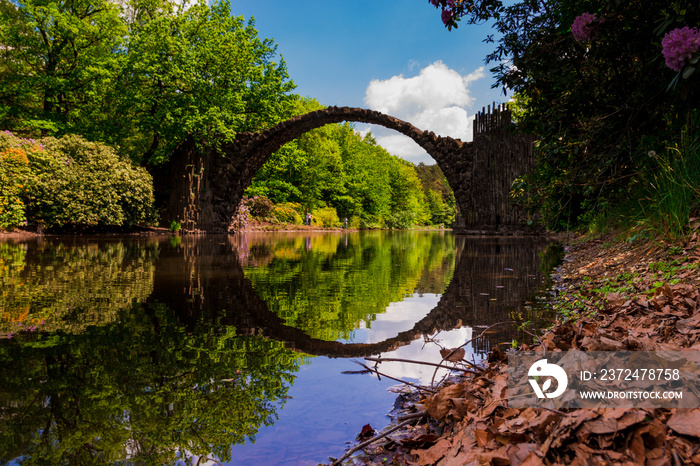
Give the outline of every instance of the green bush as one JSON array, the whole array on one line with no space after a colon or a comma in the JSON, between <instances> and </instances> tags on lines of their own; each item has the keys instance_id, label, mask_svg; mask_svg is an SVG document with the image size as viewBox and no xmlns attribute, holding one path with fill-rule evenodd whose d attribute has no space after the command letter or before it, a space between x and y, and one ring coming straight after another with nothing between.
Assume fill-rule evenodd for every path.
<instances>
[{"instance_id":1,"label":"green bush","mask_svg":"<svg viewBox=\"0 0 700 466\"><path fill-rule=\"evenodd\" d=\"M272 216L273 206L272 202L265 196L255 196L251 197L244 197L242 204L247 207L251 216L255 219L261 221L270 221Z\"/></svg>"},{"instance_id":2,"label":"green bush","mask_svg":"<svg viewBox=\"0 0 700 466\"><path fill-rule=\"evenodd\" d=\"M301 225L303 222L301 215L294 209L287 204L282 204L274 207L272 211L273 216L279 223Z\"/></svg>"},{"instance_id":3,"label":"green bush","mask_svg":"<svg viewBox=\"0 0 700 466\"><path fill-rule=\"evenodd\" d=\"M328 228L337 227L341 227L340 221L335 208L331 207L324 207L319 209L312 212L314 223L322 226Z\"/></svg>"},{"instance_id":4,"label":"green bush","mask_svg":"<svg viewBox=\"0 0 700 466\"><path fill-rule=\"evenodd\" d=\"M87 141L76 135L65 136L60 139L48 138L37 140L17 138L7 131L0 135L0 152L3 156L1 172L24 169L18 161L14 166L6 161L13 157L23 163L26 157L26 171L17 177L14 189L23 205L23 214L29 224L38 224L49 228L67 225L83 225L87 226L106 225L116 226L152 223L155 219L152 178L146 170L120 158L111 147ZM4 228L16 226L22 221L19 213L12 214L5 208L0 214L3 218L12 217L12 224L8 223ZM7 197L9 190L3 187L3 196Z\"/></svg>"},{"instance_id":5,"label":"green bush","mask_svg":"<svg viewBox=\"0 0 700 466\"><path fill-rule=\"evenodd\" d=\"M696 129L700 123L700 114L689 120L678 141L669 145L665 154L647 153L654 161L657 167L643 182L643 194L639 201L642 217L638 224L655 233L676 240L683 238L687 231L689 219L700 205L700 136Z\"/></svg>"},{"instance_id":6,"label":"green bush","mask_svg":"<svg viewBox=\"0 0 700 466\"><path fill-rule=\"evenodd\" d=\"M35 149L33 145L29 144L14 147L6 142L12 135L8 132L0 133L0 229L12 229L25 223L26 221L23 197L27 190L27 185L30 179L30 169L26 151Z\"/></svg>"},{"instance_id":7,"label":"green bush","mask_svg":"<svg viewBox=\"0 0 700 466\"><path fill-rule=\"evenodd\" d=\"M391 214L386 221L386 226L391 229L409 229L413 227L416 223L415 218L415 213L408 211L402 211Z\"/></svg>"}]
</instances>

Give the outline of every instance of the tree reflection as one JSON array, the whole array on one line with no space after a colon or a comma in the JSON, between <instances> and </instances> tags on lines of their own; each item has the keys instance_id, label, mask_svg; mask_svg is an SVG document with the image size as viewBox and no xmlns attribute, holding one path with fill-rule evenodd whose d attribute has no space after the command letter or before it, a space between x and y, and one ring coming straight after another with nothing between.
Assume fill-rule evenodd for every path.
<instances>
[{"instance_id":1,"label":"tree reflection","mask_svg":"<svg viewBox=\"0 0 700 466\"><path fill-rule=\"evenodd\" d=\"M401 232L386 234L249 235L172 239L160 238L70 244L67 240L0 245L0 460L30 464L101 464L127 461L137 464L168 464L187 457L214 455L220 461L230 461L230 445L253 439L261 426L273 423L298 370L312 354L350 357L386 351L438 330L505 321L538 286L543 272L537 270L538 254L544 246L521 240L492 239L475 241L435 232L423 234ZM439 305L410 329L380 343L344 344L335 339L350 336L360 321L368 325L393 302L415 293L442 293ZM501 332L490 336L483 349L512 336Z\"/></svg>"},{"instance_id":2,"label":"tree reflection","mask_svg":"<svg viewBox=\"0 0 700 466\"><path fill-rule=\"evenodd\" d=\"M451 279L455 261L454 236L431 232L370 232L350 235L326 234L295 236L246 235L246 244L237 248L244 255L244 269L256 292L267 304L270 310L283 319L287 325L301 330L310 337L330 341L338 339L352 339L352 332L361 322L370 327L377 314L383 314L390 303L399 302L414 293L443 293Z\"/></svg>"},{"instance_id":3,"label":"tree reflection","mask_svg":"<svg viewBox=\"0 0 700 466\"><path fill-rule=\"evenodd\" d=\"M298 369L307 357L284 348L282 343L255 335L239 335L235 329L214 318L183 322L182 315L151 294L158 274L167 275L168 262L161 261L160 252L173 252L166 244L156 242L136 253L121 243L73 248L60 244L2 245L3 332L11 337L0 338L0 462L15 460L23 464L105 464L127 460L136 464L168 464L188 456L214 456L223 461L230 460L230 445L253 439L260 426L272 424ZM33 329L29 324L41 316L46 324Z\"/></svg>"}]
</instances>

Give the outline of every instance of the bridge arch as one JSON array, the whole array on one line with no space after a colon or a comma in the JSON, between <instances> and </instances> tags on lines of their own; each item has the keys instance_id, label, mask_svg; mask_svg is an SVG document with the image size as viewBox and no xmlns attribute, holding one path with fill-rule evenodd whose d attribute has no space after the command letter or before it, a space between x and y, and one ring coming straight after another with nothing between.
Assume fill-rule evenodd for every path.
<instances>
[{"instance_id":1,"label":"bridge arch","mask_svg":"<svg viewBox=\"0 0 700 466\"><path fill-rule=\"evenodd\" d=\"M526 172L533 165L532 138L513 132L510 127L511 117L508 108L495 106L477 114L474 123L474 142L466 142L419 129L407 122L373 110L348 107L331 107L294 117L260 133L239 133L233 142L206 148L191 138L183 142L173 154L169 163L154 173L154 181L162 219L165 224L175 220L181 223L184 231L227 231L245 192L258 171L277 149L311 130L328 124L346 121L376 124L396 131L409 137L430 154L441 169L454 192L456 203L464 222L455 224L455 231L482 234L517 234L527 232L523 226L530 218L524 210L511 205L509 197L512 180Z\"/></svg>"},{"instance_id":2,"label":"bridge arch","mask_svg":"<svg viewBox=\"0 0 700 466\"><path fill-rule=\"evenodd\" d=\"M214 192L226 192L225 196L219 196L226 201L221 205L217 215L221 220L230 219L234 212L230 209L238 206L246 188L250 186L256 173L273 154L286 143L291 141L312 130L328 124L344 122L359 122L379 125L394 130L411 138L434 159L445 175L448 182L455 193L455 198L460 209L466 208L468 190L470 183L467 175L471 173L470 160L468 154L471 144L460 140L436 135L432 132L421 130L407 122L373 110L348 107L330 107L294 117L260 133L239 133L234 142L223 147L225 157L218 162L217 172L228 172L228 176L219 177L214 183Z\"/></svg>"},{"instance_id":3,"label":"bridge arch","mask_svg":"<svg viewBox=\"0 0 700 466\"><path fill-rule=\"evenodd\" d=\"M312 130L328 124L344 122L359 122L383 126L408 136L431 155L444 171L450 169L450 161L446 153L460 152L468 147L470 143L465 143L460 140L447 137L436 136L433 132L423 131L407 122L373 110L348 107L329 107L302 115L294 117L260 133L243 133L238 137L240 154L250 160L250 168L257 172L273 153L286 143L291 141Z\"/></svg>"}]
</instances>

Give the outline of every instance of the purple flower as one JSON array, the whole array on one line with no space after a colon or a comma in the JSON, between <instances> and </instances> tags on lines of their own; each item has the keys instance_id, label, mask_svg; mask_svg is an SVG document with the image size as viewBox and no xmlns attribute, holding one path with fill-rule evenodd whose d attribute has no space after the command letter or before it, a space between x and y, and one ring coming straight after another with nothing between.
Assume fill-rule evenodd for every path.
<instances>
[{"instance_id":1,"label":"purple flower","mask_svg":"<svg viewBox=\"0 0 700 466\"><path fill-rule=\"evenodd\" d=\"M436 7L440 6L439 5L439 0L429 0L430 3Z\"/></svg>"},{"instance_id":2,"label":"purple flower","mask_svg":"<svg viewBox=\"0 0 700 466\"><path fill-rule=\"evenodd\" d=\"M579 42L589 40L595 35L595 30L590 26L596 19L596 15L589 13L582 13L581 15L577 16L572 24L571 29L575 40Z\"/></svg>"},{"instance_id":3,"label":"purple flower","mask_svg":"<svg viewBox=\"0 0 700 466\"><path fill-rule=\"evenodd\" d=\"M451 22L452 18L454 17L454 13L452 10L448 9L444 9L441 14L442 23L446 25Z\"/></svg>"},{"instance_id":4,"label":"purple flower","mask_svg":"<svg viewBox=\"0 0 700 466\"><path fill-rule=\"evenodd\" d=\"M686 60L692 58L692 55L700 49L700 31L696 28L691 28L687 27L681 28L677 28L666 34L662 41L662 53L665 59L665 62L668 67L676 71L681 71L684 65Z\"/></svg>"}]
</instances>

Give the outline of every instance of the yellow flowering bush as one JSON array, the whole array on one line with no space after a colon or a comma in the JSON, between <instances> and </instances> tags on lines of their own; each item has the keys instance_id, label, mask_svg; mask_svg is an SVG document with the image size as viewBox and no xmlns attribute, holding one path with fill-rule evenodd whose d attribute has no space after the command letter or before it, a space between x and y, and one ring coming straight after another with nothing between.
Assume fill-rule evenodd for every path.
<instances>
[{"instance_id":1,"label":"yellow flowering bush","mask_svg":"<svg viewBox=\"0 0 700 466\"><path fill-rule=\"evenodd\" d=\"M133 165L130 161L122 159L110 147L96 143L89 142L78 136L68 135L59 139L45 138L38 140L18 138L8 131L0 132L0 228L7 229L27 223L51 228L67 225L117 225L150 224L155 220L152 179L145 169Z\"/></svg>"}]
</instances>

